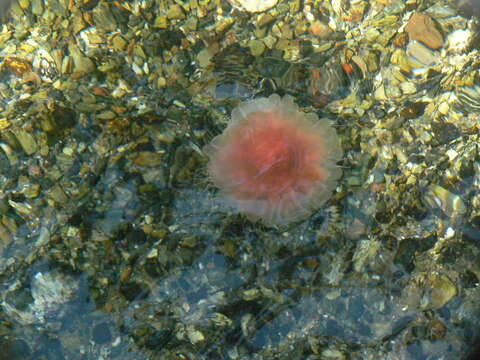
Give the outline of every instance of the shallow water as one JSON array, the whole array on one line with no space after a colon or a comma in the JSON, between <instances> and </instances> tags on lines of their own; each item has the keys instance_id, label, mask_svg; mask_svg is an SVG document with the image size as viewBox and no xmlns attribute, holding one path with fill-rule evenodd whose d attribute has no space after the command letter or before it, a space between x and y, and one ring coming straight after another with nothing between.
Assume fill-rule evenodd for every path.
<instances>
[{"instance_id":1,"label":"shallow water","mask_svg":"<svg viewBox=\"0 0 480 360\"><path fill-rule=\"evenodd\" d=\"M222 1L179 2L167 1L95 1L31 0L13 4L11 18L5 20L0 35L1 74L0 95L0 337L1 359L408 359L462 359L473 348L480 318L480 225L478 129L479 112L477 23L465 3L429 1L407 5L378 0L363 8L361 2L280 1L277 6L262 14L247 14ZM206 177L206 157L200 148L225 129L231 110L242 100L276 93L291 94L302 108L333 120L344 149L343 174L330 201L307 219L278 229L253 222L225 206ZM391 58L405 56L407 45L394 38L415 10L435 19L445 39L458 28L475 34L465 49L453 51L447 41L434 55L440 59L434 66L412 66ZM313 28L316 21L328 24L334 31L323 39Z\"/></svg>"}]
</instances>

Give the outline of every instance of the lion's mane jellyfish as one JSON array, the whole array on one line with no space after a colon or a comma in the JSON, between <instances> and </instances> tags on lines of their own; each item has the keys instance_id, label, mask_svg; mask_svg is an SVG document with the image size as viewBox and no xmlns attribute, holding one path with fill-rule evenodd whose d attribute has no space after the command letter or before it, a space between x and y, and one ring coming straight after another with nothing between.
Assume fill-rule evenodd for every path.
<instances>
[{"instance_id":1,"label":"lion's mane jellyfish","mask_svg":"<svg viewBox=\"0 0 480 360\"><path fill-rule=\"evenodd\" d=\"M225 200L239 211L254 220L260 220L269 225L280 225L305 218L322 205L330 196L341 174L341 170L336 164L342 157L342 152L336 132L328 120L318 118L316 114L301 112L290 96L281 97L275 94L267 98L260 98L245 102L234 109L227 127L222 134L216 137L203 149L209 158L208 171L210 179L219 189Z\"/></svg>"}]
</instances>

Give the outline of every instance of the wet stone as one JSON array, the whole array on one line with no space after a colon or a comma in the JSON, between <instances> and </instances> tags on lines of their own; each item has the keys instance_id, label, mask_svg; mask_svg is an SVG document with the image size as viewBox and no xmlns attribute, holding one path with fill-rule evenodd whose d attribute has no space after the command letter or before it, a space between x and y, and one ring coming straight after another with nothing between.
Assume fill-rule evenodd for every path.
<instances>
[{"instance_id":1,"label":"wet stone","mask_svg":"<svg viewBox=\"0 0 480 360\"><path fill-rule=\"evenodd\" d=\"M455 125L451 123L437 122L433 122L431 126L432 126L432 130L434 134L432 141L433 145L435 146L448 143L452 141L461 136L461 132L459 130Z\"/></svg>"},{"instance_id":2,"label":"wet stone","mask_svg":"<svg viewBox=\"0 0 480 360\"><path fill-rule=\"evenodd\" d=\"M398 249L396 253L394 258L394 262L397 263L402 264L407 272L411 272L414 268L415 253L426 251L432 247L433 247L436 241L436 238L432 237L431 238L419 239L404 239L399 242Z\"/></svg>"},{"instance_id":3,"label":"wet stone","mask_svg":"<svg viewBox=\"0 0 480 360\"><path fill-rule=\"evenodd\" d=\"M27 155L31 155L37 151L37 144L34 137L30 133L25 130L21 129L18 129L15 133L17 139L23 149Z\"/></svg>"},{"instance_id":4,"label":"wet stone","mask_svg":"<svg viewBox=\"0 0 480 360\"><path fill-rule=\"evenodd\" d=\"M257 23L256 21L256 26L259 28L261 28L265 26L270 24L275 21L275 17L272 16L269 12L262 14L259 17Z\"/></svg>"},{"instance_id":5,"label":"wet stone","mask_svg":"<svg viewBox=\"0 0 480 360\"><path fill-rule=\"evenodd\" d=\"M115 30L117 28L117 24L108 4L104 3L100 3L93 11L93 17L96 25L100 28L106 32L110 32Z\"/></svg>"},{"instance_id":6,"label":"wet stone","mask_svg":"<svg viewBox=\"0 0 480 360\"><path fill-rule=\"evenodd\" d=\"M167 18L170 19L181 19L185 18L185 15L180 5L176 4L174 4L170 6L167 13Z\"/></svg>"},{"instance_id":7,"label":"wet stone","mask_svg":"<svg viewBox=\"0 0 480 360\"><path fill-rule=\"evenodd\" d=\"M159 153L150 152L144 151L145 152L140 152L135 155L134 159L134 163L140 166L151 167L155 167L160 166L163 162L163 154Z\"/></svg>"},{"instance_id":8,"label":"wet stone","mask_svg":"<svg viewBox=\"0 0 480 360\"><path fill-rule=\"evenodd\" d=\"M419 339L423 340L427 339L429 330L427 326L423 324L421 325L412 326L411 330L411 334L417 339Z\"/></svg>"},{"instance_id":9,"label":"wet stone","mask_svg":"<svg viewBox=\"0 0 480 360\"><path fill-rule=\"evenodd\" d=\"M453 298L457 293L455 285L447 276L443 274L431 273L428 277L430 282L431 290L430 298L431 300L431 304L433 308L440 308Z\"/></svg>"},{"instance_id":10,"label":"wet stone","mask_svg":"<svg viewBox=\"0 0 480 360\"><path fill-rule=\"evenodd\" d=\"M131 301L138 300L142 300L148 297L148 296L150 292L149 288L144 284L139 283L135 282L129 282L127 283L121 284L120 288L120 292L126 300Z\"/></svg>"},{"instance_id":11,"label":"wet stone","mask_svg":"<svg viewBox=\"0 0 480 360\"><path fill-rule=\"evenodd\" d=\"M425 204L431 208L429 209L439 209L447 216L454 219L463 216L466 211L466 207L461 197L438 185L432 183L428 188L423 198Z\"/></svg>"},{"instance_id":12,"label":"wet stone","mask_svg":"<svg viewBox=\"0 0 480 360\"><path fill-rule=\"evenodd\" d=\"M408 37L407 33L403 32L396 34L395 37L393 39L393 44L398 47L402 48L406 48L405 47L408 41Z\"/></svg>"},{"instance_id":13,"label":"wet stone","mask_svg":"<svg viewBox=\"0 0 480 360\"><path fill-rule=\"evenodd\" d=\"M289 63L281 59L273 58L269 57L267 58L261 58L258 63L258 70L260 74L266 77L270 78L275 77L279 77L285 73L291 65Z\"/></svg>"},{"instance_id":14,"label":"wet stone","mask_svg":"<svg viewBox=\"0 0 480 360\"><path fill-rule=\"evenodd\" d=\"M426 15L421 13L415 12L409 20L405 29L409 36L410 40L416 40L423 43L430 48L434 50L438 49L442 47L444 41L442 33L438 30L437 26L433 19Z\"/></svg>"},{"instance_id":15,"label":"wet stone","mask_svg":"<svg viewBox=\"0 0 480 360\"><path fill-rule=\"evenodd\" d=\"M408 44L406 52L411 63L413 67L427 67L432 66L438 63L438 58L434 52L420 42L415 40L411 40Z\"/></svg>"},{"instance_id":16,"label":"wet stone","mask_svg":"<svg viewBox=\"0 0 480 360\"><path fill-rule=\"evenodd\" d=\"M400 115L406 118L406 119L413 118L414 118L421 115L424 112L426 105L427 107L427 103L418 101L420 102L408 103L407 103L405 107L400 111Z\"/></svg>"},{"instance_id":17,"label":"wet stone","mask_svg":"<svg viewBox=\"0 0 480 360\"><path fill-rule=\"evenodd\" d=\"M254 40L250 41L249 45L251 53L254 56L258 56L262 55L266 48L264 43L260 40Z\"/></svg>"},{"instance_id":18,"label":"wet stone","mask_svg":"<svg viewBox=\"0 0 480 360\"><path fill-rule=\"evenodd\" d=\"M172 340L173 330L171 329L162 329L158 331L156 331L150 335L146 341L146 342L145 346L149 349L157 349L165 346L171 342Z\"/></svg>"}]
</instances>

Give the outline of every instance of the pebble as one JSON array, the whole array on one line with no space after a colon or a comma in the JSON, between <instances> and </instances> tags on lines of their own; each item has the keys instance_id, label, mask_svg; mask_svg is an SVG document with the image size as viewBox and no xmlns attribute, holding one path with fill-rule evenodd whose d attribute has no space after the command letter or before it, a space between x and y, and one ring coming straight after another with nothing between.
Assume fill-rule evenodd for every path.
<instances>
[{"instance_id":1,"label":"pebble","mask_svg":"<svg viewBox=\"0 0 480 360\"><path fill-rule=\"evenodd\" d=\"M312 33L312 34L320 39L324 39L328 38L331 33L333 32L331 28L326 24L325 24L320 21L316 21L311 24L310 32Z\"/></svg>"},{"instance_id":2,"label":"pebble","mask_svg":"<svg viewBox=\"0 0 480 360\"><path fill-rule=\"evenodd\" d=\"M176 4L172 4L174 5L171 5L167 13L167 18L170 19L184 19L185 17L185 15L180 5Z\"/></svg>"},{"instance_id":3,"label":"pebble","mask_svg":"<svg viewBox=\"0 0 480 360\"><path fill-rule=\"evenodd\" d=\"M406 45L408 41L408 37L407 33L403 32L396 34L394 38L393 39L393 45L395 45L397 47L404 48Z\"/></svg>"},{"instance_id":4,"label":"pebble","mask_svg":"<svg viewBox=\"0 0 480 360\"><path fill-rule=\"evenodd\" d=\"M443 46L444 40L442 35L433 19L428 16L421 13L414 13L412 17L409 20L405 28L405 30L409 36L410 40L416 40L423 43L430 48L434 50L441 48Z\"/></svg>"},{"instance_id":5,"label":"pebble","mask_svg":"<svg viewBox=\"0 0 480 360\"><path fill-rule=\"evenodd\" d=\"M435 65L438 61L438 57L431 50L421 43L417 41L410 41L407 47L407 51L406 52L408 56L410 61L413 62L413 67L420 67L424 66L427 67Z\"/></svg>"},{"instance_id":6,"label":"pebble","mask_svg":"<svg viewBox=\"0 0 480 360\"><path fill-rule=\"evenodd\" d=\"M450 109L450 107L448 103L447 102L443 102L439 105L438 109L439 113L441 113L443 115L447 115Z\"/></svg>"},{"instance_id":7,"label":"pebble","mask_svg":"<svg viewBox=\"0 0 480 360\"><path fill-rule=\"evenodd\" d=\"M406 94L410 95L415 94L417 91L417 89L414 83L410 82L403 82L399 84L403 94Z\"/></svg>"},{"instance_id":8,"label":"pebble","mask_svg":"<svg viewBox=\"0 0 480 360\"><path fill-rule=\"evenodd\" d=\"M265 45L261 40L251 40L249 43L249 45L250 51L253 56L259 56L263 54L265 50L266 46Z\"/></svg>"},{"instance_id":9,"label":"pebble","mask_svg":"<svg viewBox=\"0 0 480 360\"><path fill-rule=\"evenodd\" d=\"M37 144L34 137L30 134L32 133L26 131L22 129L18 129L15 134L18 141L23 149L27 155L31 155L37 151Z\"/></svg>"},{"instance_id":10,"label":"pebble","mask_svg":"<svg viewBox=\"0 0 480 360\"><path fill-rule=\"evenodd\" d=\"M387 100L387 96L386 94L384 85L383 84L377 88L374 93L374 97L376 100L383 101Z\"/></svg>"},{"instance_id":11,"label":"pebble","mask_svg":"<svg viewBox=\"0 0 480 360\"><path fill-rule=\"evenodd\" d=\"M274 22L276 19L275 17L268 13L264 13L266 14L259 15L258 20L256 23L256 27L259 28L265 27L265 26L270 24Z\"/></svg>"}]
</instances>

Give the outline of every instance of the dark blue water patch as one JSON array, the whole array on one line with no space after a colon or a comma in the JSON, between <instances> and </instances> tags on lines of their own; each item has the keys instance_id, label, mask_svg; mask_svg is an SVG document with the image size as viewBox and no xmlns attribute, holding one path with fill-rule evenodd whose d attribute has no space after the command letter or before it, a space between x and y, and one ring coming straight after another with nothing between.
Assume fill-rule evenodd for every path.
<instances>
[{"instance_id":1,"label":"dark blue water patch","mask_svg":"<svg viewBox=\"0 0 480 360\"><path fill-rule=\"evenodd\" d=\"M36 347L38 349L32 355L32 360L39 360L45 358L51 360L69 360L65 356L63 347L59 339L52 337L45 333L40 335L39 339L37 340L38 344Z\"/></svg>"},{"instance_id":2,"label":"dark blue water patch","mask_svg":"<svg viewBox=\"0 0 480 360\"><path fill-rule=\"evenodd\" d=\"M470 226L467 225L463 228L462 233L462 240L475 246L480 249L480 228L478 228L478 226L477 221L480 220L476 218L474 219L475 223Z\"/></svg>"},{"instance_id":3,"label":"dark blue water patch","mask_svg":"<svg viewBox=\"0 0 480 360\"><path fill-rule=\"evenodd\" d=\"M252 91L240 82L236 81L228 81L230 82L221 83L216 86L215 91L215 98L218 100L223 100L232 98L239 99L243 100L248 98L252 95Z\"/></svg>"},{"instance_id":4,"label":"dark blue water patch","mask_svg":"<svg viewBox=\"0 0 480 360\"><path fill-rule=\"evenodd\" d=\"M358 295L352 295L354 296L349 295L347 301L347 313L349 317L353 319L357 319L361 317L365 311L365 307L366 303L364 298L362 296Z\"/></svg>"},{"instance_id":5,"label":"dark blue water patch","mask_svg":"<svg viewBox=\"0 0 480 360\"><path fill-rule=\"evenodd\" d=\"M29 284L26 284L26 286L21 287L7 294L5 301L12 306L17 309L23 311L27 309L30 304L34 301Z\"/></svg>"},{"instance_id":6,"label":"dark blue water patch","mask_svg":"<svg viewBox=\"0 0 480 360\"><path fill-rule=\"evenodd\" d=\"M105 322L101 322L103 323L98 324L93 328L92 335L93 341L98 344L105 344L111 342L112 338L112 335L109 324Z\"/></svg>"},{"instance_id":7,"label":"dark blue water patch","mask_svg":"<svg viewBox=\"0 0 480 360\"><path fill-rule=\"evenodd\" d=\"M21 359L26 360L49 359L56 360L72 358L66 355L66 344L62 342L60 334L65 335L77 332L84 333L85 329L89 329L88 323L90 316L95 309L94 304L90 302L87 290L86 277L80 276L71 269L63 272L64 267L49 262L41 261L33 264L29 268L24 270L19 289L23 289L23 293L28 294L35 301L27 301L22 305L24 296L17 291L7 294L7 299L17 295L17 298L8 300L8 305L15 309L14 314L18 312L21 316L17 317L13 315L11 319L11 333L5 339L16 339L16 335L19 340L5 345L2 349L8 351L0 353L0 359L5 359L12 360ZM13 353L9 354L10 349Z\"/></svg>"},{"instance_id":8,"label":"dark blue water patch","mask_svg":"<svg viewBox=\"0 0 480 360\"><path fill-rule=\"evenodd\" d=\"M154 330L152 328L152 333L147 338L144 344L145 347L150 350L158 350L164 348L170 348L179 342L177 342L174 336L174 329L170 328L166 328L168 329Z\"/></svg>"},{"instance_id":9,"label":"dark blue water patch","mask_svg":"<svg viewBox=\"0 0 480 360\"><path fill-rule=\"evenodd\" d=\"M479 276L478 278L477 274L467 269L467 270L464 271L460 273L460 283L462 288L471 289L476 288L480 283Z\"/></svg>"},{"instance_id":10,"label":"dark blue water patch","mask_svg":"<svg viewBox=\"0 0 480 360\"><path fill-rule=\"evenodd\" d=\"M346 336L344 326L335 320L332 319L328 319L326 323L325 328L325 335L333 336L341 338L343 338Z\"/></svg>"},{"instance_id":11,"label":"dark blue water patch","mask_svg":"<svg viewBox=\"0 0 480 360\"><path fill-rule=\"evenodd\" d=\"M411 360L427 360L427 357L424 355L422 346L420 341L418 340L414 340L413 342L408 345L407 346L407 352L409 355Z\"/></svg>"},{"instance_id":12,"label":"dark blue water patch","mask_svg":"<svg viewBox=\"0 0 480 360\"><path fill-rule=\"evenodd\" d=\"M0 340L0 360L25 360L30 358L31 353L31 349L27 342L22 339L15 338L11 338L7 336L3 336Z\"/></svg>"},{"instance_id":13,"label":"dark blue water patch","mask_svg":"<svg viewBox=\"0 0 480 360\"><path fill-rule=\"evenodd\" d=\"M467 355L464 360L476 360L480 359L480 337L478 337L471 345Z\"/></svg>"}]
</instances>

